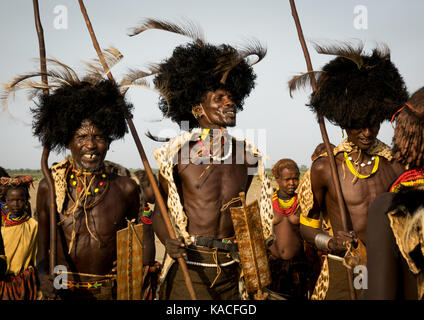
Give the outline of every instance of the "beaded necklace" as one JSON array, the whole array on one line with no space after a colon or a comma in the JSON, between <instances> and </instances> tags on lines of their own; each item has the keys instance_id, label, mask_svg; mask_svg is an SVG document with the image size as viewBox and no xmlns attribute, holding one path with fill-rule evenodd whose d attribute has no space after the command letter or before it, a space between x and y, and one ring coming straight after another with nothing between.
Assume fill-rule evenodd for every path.
<instances>
[{"instance_id":1,"label":"beaded necklace","mask_svg":"<svg viewBox=\"0 0 424 320\"><path fill-rule=\"evenodd\" d=\"M350 172L356 177L360 179L365 179L370 177L376 172L377 172L379 164L379 156L376 155L371 158L371 160L366 163L367 164L363 163L359 164L356 160L355 164L359 166L364 167L367 165L371 165L373 160L375 161L374 166L370 174L366 175L363 175L358 172L354 167L353 163L351 162L352 158L352 157L349 156L347 152L344 152L344 155L345 161Z\"/></svg>"},{"instance_id":2,"label":"beaded necklace","mask_svg":"<svg viewBox=\"0 0 424 320\"><path fill-rule=\"evenodd\" d=\"M390 188L390 192L391 192L395 193L399 191L404 187L415 187L424 184L424 169L420 168L422 169L412 169L405 172L394 182Z\"/></svg>"},{"instance_id":3,"label":"beaded necklace","mask_svg":"<svg viewBox=\"0 0 424 320\"><path fill-rule=\"evenodd\" d=\"M217 155L220 154L222 150L222 146L224 146L224 151L228 140L225 133L227 131L224 129L219 129L217 135L214 135L212 142L212 154L210 153L208 148L204 145L203 141L207 140L208 142L210 135L210 129L205 129L205 127L202 131L202 135L199 137L197 141L201 148L198 152L198 156L201 157L204 152L209 157L216 161L222 161L228 159L232 154L232 142L230 138L227 154L226 153L222 158Z\"/></svg>"},{"instance_id":4,"label":"beaded necklace","mask_svg":"<svg viewBox=\"0 0 424 320\"><path fill-rule=\"evenodd\" d=\"M70 177L70 187L75 188L76 196L74 200L70 191L67 187L67 194L69 199L73 204L64 212L65 216L72 215L73 223L73 227L71 239L69 246L68 254L70 254L76 237L76 218L75 216L77 209L82 207L84 214L86 227L91 237L98 241L98 239L91 231L88 224L88 214L87 209L91 209L101 201L103 200L109 188L109 179L104 171L92 172L88 172L80 170L77 170L69 166L64 177ZM97 177L101 177L100 182L97 186L92 186ZM88 199L90 199L91 203L88 203ZM89 176L90 180L86 183ZM66 218L59 223L60 225ZM98 197L96 198L97 193Z\"/></svg>"},{"instance_id":5,"label":"beaded necklace","mask_svg":"<svg viewBox=\"0 0 424 320\"><path fill-rule=\"evenodd\" d=\"M109 179L104 171L94 172L87 172L74 169L68 168L66 175L67 177L71 169L70 180L71 187L75 187L76 191L76 200L74 200L71 194L67 188L67 195L70 200L74 205L79 201L79 206L83 206L85 209L89 209L93 207L99 203L104 197L108 190L109 186ZM96 177L101 177L99 184L95 187L93 187L93 183ZM65 212L65 215L69 214L72 209L73 211L73 206ZM87 177L91 177L91 178L87 186ZM87 203L88 199L93 200L89 203ZM81 198L84 198L84 203L82 203ZM100 195L96 198L95 197L96 195Z\"/></svg>"},{"instance_id":6,"label":"beaded necklace","mask_svg":"<svg viewBox=\"0 0 424 320\"><path fill-rule=\"evenodd\" d=\"M289 216L293 214L297 211L299 205L298 204L298 198L297 194L291 198L287 200L286 200L279 198L278 194L279 188L277 188L273 195L272 200L274 210L283 215L284 216Z\"/></svg>"},{"instance_id":7,"label":"beaded necklace","mask_svg":"<svg viewBox=\"0 0 424 320\"><path fill-rule=\"evenodd\" d=\"M29 220L30 216L29 212L25 210L23 214L19 216L13 216L11 212L9 211L8 206L4 203L2 203L1 208L1 225L6 227L19 225ZM26 205L26 209L28 209L28 205Z\"/></svg>"},{"instance_id":8,"label":"beaded necklace","mask_svg":"<svg viewBox=\"0 0 424 320\"><path fill-rule=\"evenodd\" d=\"M213 134L212 147L212 154L210 153L208 148L204 145L203 141L206 141L209 146L211 145L210 140L210 129L203 128L201 132L202 134L198 137L197 143L194 147L201 146L197 152L197 157L200 159L204 159L203 154L204 152L207 156L207 161L211 158L215 161L219 162L228 159L232 154L232 140L230 135L228 140L227 135L227 131L224 129L219 129L217 135ZM208 170L212 167L213 161L211 162L208 161L209 163L205 169L204 169L197 179L196 187L199 189L206 180L208 176L201 182L202 178ZM222 150L223 145L225 150L225 144L229 144L228 153L222 157L218 157ZM208 172L210 176L210 174L211 170Z\"/></svg>"},{"instance_id":9,"label":"beaded necklace","mask_svg":"<svg viewBox=\"0 0 424 320\"><path fill-rule=\"evenodd\" d=\"M152 223L152 211L149 205L147 204L145 204L144 207L142 219L142 222L145 224L151 225Z\"/></svg>"}]
</instances>

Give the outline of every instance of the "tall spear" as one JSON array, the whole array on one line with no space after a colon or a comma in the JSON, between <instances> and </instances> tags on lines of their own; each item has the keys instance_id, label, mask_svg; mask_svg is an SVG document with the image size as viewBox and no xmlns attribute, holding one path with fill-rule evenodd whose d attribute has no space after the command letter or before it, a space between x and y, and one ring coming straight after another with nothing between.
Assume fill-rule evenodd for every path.
<instances>
[{"instance_id":1,"label":"tall spear","mask_svg":"<svg viewBox=\"0 0 424 320\"><path fill-rule=\"evenodd\" d=\"M172 227L165 203L158 187L149 163L135 127L131 118L129 116L126 120L130 129L131 133L133 137L151 185L152 185L155 197L171 239L176 239L175 233ZM100 48L91 23L84 4L82 0L78 0L79 2L80 8L83 15L95 49L98 55L100 61L106 73L109 69ZM189 274L187 266L184 259L181 257L177 259L183 272L188 291L192 300L197 300L195 293ZM106 74L110 80L114 81L111 71Z\"/></svg>"},{"instance_id":2,"label":"tall spear","mask_svg":"<svg viewBox=\"0 0 424 320\"><path fill-rule=\"evenodd\" d=\"M48 167L48 159L50 152L48 146L44 145L41 161L41 165L42 171L48 185L50 201L49 212L50 223L49 234L50 243L49 250L49 272L50 276L54 276L54 268L56 265L56 213L57 209L56 207L54 183L51 173ZM48 85L46 61L46 54L43 29L40 19L38 0L33 0L33 6L36 30L37 32L39 44L40 66L40 70L42 74L42 83ZM42 90L44 95L48 95L50 91L46 88Z\"/></svg>"},{"instance_id":3,"label":"tall spear","mask_svg":"<svg viewBox=\"0 0 424 320\"><path fill-rule=\"evenodd\" d=\"M321 114L318 114L318 121L321 133L329 159L332 180L335 187L338 205L339 208L343 231L348 232L347 219L347 213L342 193L340 181L336 167L334 155L331 149L325 125L324 118ZM298 35L305 58L308 72L313 71L311 60L304 37L294 0L289 0ZM351 300L356 300L356 294L353 285L353 277L351 271L347 269L349 288ZM314 93L316 90L316 80L314 74L310 72L310 78L311 86Z\"/></svg>"}]
</instances>

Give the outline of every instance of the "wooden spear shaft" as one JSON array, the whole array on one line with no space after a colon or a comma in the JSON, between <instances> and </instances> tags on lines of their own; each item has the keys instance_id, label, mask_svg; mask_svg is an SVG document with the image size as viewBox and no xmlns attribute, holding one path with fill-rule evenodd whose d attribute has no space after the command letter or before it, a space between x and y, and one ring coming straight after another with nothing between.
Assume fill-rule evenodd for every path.
<instances>
[{"instance_id":1,"label":"wooden spear shaft","mask_svg":"<svg viewBox=\"0 0 424 320\"><path fill-rule=\"evenodd\" d=\"M161 212L162 216L171 239L175 239L176 236L171 223L164 200L160 192L143 147L139 138L138 134L131 118L127 117L126 119L136 145L149 180L153 188L157 203ZM83 15L89 32L95 49L99 57L99 59L105 71L108 71L108 67L100 48L87 12L84 4L82 0L78 0ZM192 300L197 300L195 292L188 271L187 265L184 259L180 256L177 260L183 272L188 291ZM110 80L114 81L111 71L106 74Z\"/></svg>"},{"instance_id":2,"label":"wooden spear shaft","mask_svg":"<svg viewBox=\"0 0 424 320\"><path fill-rule=\"evenodd\" d=\"M54 276L54 268L56 265L56 256L57 252L56 247L56 213L57 209L56 206L54 182L50 171L48 167L48 158L51 150L46 146L44 146L41 161L42 171L48 185L50 202L49 211L50 224L49 233L49 272L50 276ZM46 85L48 84L46 61L46 52L45 48L44 35L39 13L39 7L38 0L33 0L33 4L35 23L39 44L40 68L42 75L42 83ZM48 87L42 90L44 95L48 95L49 93Z\"/></svg>"},{"instance_id":3,"label":"wooden spear shaft","mask_svg":"<svg viewBox=\"0 0 424 320\"><path fill-rule=\"evenodd\" d=\"M348 233L347 218L347 213L342 193L341 186L335 162L333 151L331 149L327 133L323 116L318 113L318 121L321 133L329 159L332 179L336 192L337 199L343 230ZM294 0L289 0L298 35L305 58L308 72L313 71L311 60L304 37ZM356 295L353 286L353 279L351 271L347 270L351 300L356 300ZM314 92L317 90L315 75L310 74L310 78L311 86Z\"/></svg>"}]
</instances>

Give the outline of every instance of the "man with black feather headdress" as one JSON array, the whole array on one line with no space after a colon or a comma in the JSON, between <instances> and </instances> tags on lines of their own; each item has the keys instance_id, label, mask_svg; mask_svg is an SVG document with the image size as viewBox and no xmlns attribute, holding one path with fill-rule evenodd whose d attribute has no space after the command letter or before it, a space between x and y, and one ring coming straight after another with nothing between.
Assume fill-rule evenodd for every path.
<instances>
[{"instance_id":1,"label":"man with black feather headdress","mask_svg":"<svg viewBox=\"0 0 424 320\"><path fill-rule=\"evenodd\" d=\"M105 160L110 144L115 140L123 138L128 129L125 118L132 117L132 104L127 102L115 81L105 80L101 67L91 64L93 72L89 73L81 80L71 68L55 60L48 61L60 66L60 71L50 70L47 74L50 82L48 86L27 80L41 74L37 73L20 76L6 86L9 92L22 88L50 88L50 95L38 95L38 102L32 111L34 117L33 126L34 135L49 149L59 151L69 150L72 155L51 167L55 190L57 213L57 251L56 262L62 272L55 281L49 277L50 200L46 178L40 181L37 196L37 210L39 226L39 237L37 261L41 284L41 290L45 298L76 299L116 299L116 288L117 232L127 226L129 222L137 220L140 208L139 188L135 178L131 178L128 170L117 164ZM148 265L154 260L154 238L152 226L145 224L143 235L143 264ZM117 49L106 51L115 56L121 56Z\"/></svg>"},{"instance_id":2,"label":"man with black feather headdress","mask_svg":"<svg viewBox=\"0 0 424 320\"><path fill-rule=\"evenodd\" d=\"M321 71L316 71L315 75L319 77L316 90L311 96L309 107L314 111L347 131L347 139L333 149L337 170L348 215L347 221L350 232L344 232L339 211L335 187L332 182L328 155L324 153L314 160L311 167L302 180L298 189L299 201L302 211L300 222L303 237L319 249L329 253L324 258L321 274L317 281L312 299L350 299L345 266L350 267L360 264L365 264L366 259L365 250L368 207L375 197L386 190L391 182L402 169L400 165L393 163L391 149L377 138L381 123L391 118L396 109L405 102L408 96L403 79L390 59L388 48L376 48L371 55L362 54L363 44L356 47L346 43L341 46L327 47L317 46L318 53L337 55L337 57L325 65ZM332 259L336 254L343 259Z\"/></svg>"},{"instance_id":3,"label":"man with black feather headdress","mask_svg":"<svg viewBox=\"0 0 424 320\"><path fill-rule=\"evenodd\" d=\"M149 29L160 29L190 36L194 42L179 46L174 51L171 57L156 67L154 83L161 95L159 106L164 115L188 130L154 151L159 167L159 179L161 192L168 205L169 214L178 239L171 240L159 211L153 214L153 224L155 232L166 248L167 254L161 278L160 299L190 299L181 269L174 259L182 256L186 258L189 272L198 299L222 300L247 298L246 292L239 287L240 274L234 228L229 208L240 204L239 192L247 192L252 181L254 171L258 171L262 184L261 212L264 228L264 238L269 241L272 236L272 206L271 201L272 189L264 171L262 156L250 142L235 139L228 133L227 128L236 126L236 113L242 110L244 100L254 87L255 75L246 58L253 53L261 59L266 53L258 44L244 50L237 50L229 45L214 45L205 43L196 30L188 30L173 24L149 19L139 28L134 29L134 34Z\"/></svg>"}]
</instances>

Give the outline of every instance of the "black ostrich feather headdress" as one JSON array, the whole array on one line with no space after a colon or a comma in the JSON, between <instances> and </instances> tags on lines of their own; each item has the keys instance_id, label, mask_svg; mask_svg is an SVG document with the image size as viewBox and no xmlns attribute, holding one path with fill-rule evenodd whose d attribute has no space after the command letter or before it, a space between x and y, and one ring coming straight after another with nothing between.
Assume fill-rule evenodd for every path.
<instances>
[{"instance_id":1,"label":"black ostrich feather headdress","mask_svg":"<svg viewBox=\"0 0 424 320\"><path fill-rule=\"evenodd\" d=\"M105 72L99 60L95 59L86 63L87 71L82 78L70 67L57 59L45 59L49 69L46 73L40 72L35 72L19 75L5 85L1 98L4 110L8 110L8 100L17 90L24 89L29 90L29 99L38 96L35 107L31 109L33 116L33 134L46 146L53 150L61 151L67 147L75 132L81 125L83 120L88 119L101 130L110 141L122 138L128 130L125 119L132 116L133 105L125 101L124 95L128 87L142 85L146 74L139 73L130 73L124 77L119 85L113 81L106 79L107 72L121 60L123 56L116 48L111 47L104 50L103 54L109 69ZM33 78L47 76L48 84L41 83ZM40 92L45 89L49 89L49 95L44 95Z\"/></svg>"},{"instance_id":2,"label":"black ostrich feather headdress","mask_svg":"<svg viewBox=\"0 0 424 320\"><path fill-rule=\"evenodd\" d=\"M404 82L398 70L390 60L390 51L386 45L379 45L373 50L371 56L363 53L364 44L360 42L356 45L346 42L329 45L314 45L318 53L338 56L329 62L319 71L312 72L317 80L317 90L311 94L309 106L315 113L322 115L331 122L343 128L363 128L378 125L385 120L389 120L394 113L408 98L408 93ZM308 84L310 80L311 72L294 77L289 83L290 92Z\"/></svg>"},{"instance_id":3,"label":"black ostrich feather headdress","mask_svg":"<svg viewBox=\"0 0 424 320\"><path fill-rule=\"evenodd\" d=\"M201 103L207 91L214 91L218 89L226 89L232 93L238 110L242 110L244 100L250 93L254 86L256 76L253 72L252 66L263 59L266 54L266 49L257 41L252 41L242 48L237 49L228 44L214 45L207 43L200 27L191 22L187 22L179 24L153 19L146 19L137 27L131 29L130 37L151 29L157 29L174 33L188 37L194 41L187 44L176 47L173 52L172 56L161 63L149 66L150 73L155 75L153 82L160 95L159 107L163 114L179 124L183 121L188 121L191 128L199 126L191 112L192 107ZM252 62L248 58L253 55L257 56L256 61Z\"/></svg>"}]
</instances>

